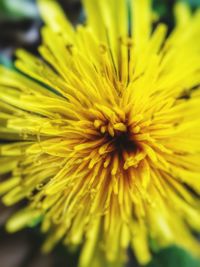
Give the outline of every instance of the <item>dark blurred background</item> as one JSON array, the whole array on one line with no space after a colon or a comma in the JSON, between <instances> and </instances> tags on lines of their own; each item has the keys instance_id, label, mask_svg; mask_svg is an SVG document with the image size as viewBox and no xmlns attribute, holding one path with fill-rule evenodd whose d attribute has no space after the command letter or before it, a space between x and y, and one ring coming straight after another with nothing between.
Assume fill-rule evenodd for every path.
<instances>
[{"instance_id":1,"label":"dark blurred background","mask_svg":"<svg viewBox=\"0 0 200 267\"><path fill-rule=\"evenodd\" d=\"M48 255L42 255L40 252L40 246L44 239L37 226L33 228L23 230L15 234L9 234L5 232L4 225L7 219L14 211L18 207L6 208L0 203L0 267L77 267L78 254L68 252L66 248L61 245L57 246L53 252ZM0 0L0 63L10 68L13 67L12 61L13 61L16 48L22 47L37 55L37 48L41 41L40 34L40 30L42 23L36 4L36 0ZM152 251L154 255L154 260L146 267L200 267L200 262L186 252L179 248L172 247L161 251L152 244ZM153 7L160 17L159 21L165 22L169 27L170 32L174 24L173 13L173 6L176 0L153 0ZM59 0L68 17L74 25L84 20L84 13L81 4L79 0ZM126 267L138 267L133 254L128 251L129 261ZM189 3L193 9L200 5L200 0L182 0Z\"/></svg>"},{"instance_id":2,"label":"dark blurred background","mask_svg":"<svg viewBox=\"0 0 200 267\"><path fill-rule=\"evenodd\" d=\"M37 53L37 48L40 42L40 30L42 23L36 3L36 0L0 0L0 63L4 64L9 65L9 60L13 58L14 52L18 47L22 47L34 53ZM78 22L81 18L81 4L79 0L61 0L59 1L66 13L68 17L74 24Z\"/></svg>"}]
</instances>

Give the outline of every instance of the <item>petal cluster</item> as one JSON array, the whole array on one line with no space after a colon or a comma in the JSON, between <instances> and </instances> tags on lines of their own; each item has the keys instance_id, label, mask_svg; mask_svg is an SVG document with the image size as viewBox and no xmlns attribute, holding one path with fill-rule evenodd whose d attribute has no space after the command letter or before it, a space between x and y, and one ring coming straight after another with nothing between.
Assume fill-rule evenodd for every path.
<instances>
[{"instance_id":1,"label":"petal cluster","mask_svg":"<svg viewBox=\"0 0 200 267\"><path fill-rule=\"evenodd\" d=\"M131 246L140 263L144 264L150 260L149 240L154 239L160 247L175 244L183 246L200 256L200 247L191 232L200 230L200 108L200 93L199 89L200 75L200 13L198 9L193 15L185 4L180 3L175 6L176 28L169 34L166 25L159 23L155 28L155 15L152 10L150 0L83 0L87 19L85 25L72 26L55 0L39 0L39 6L46 25L42 29L43 44L39 47L40 58L22 50L17 51L16 68L20 71L12 71L0 66L0 136L4 143L0 144L0 193L5 204L12 205L24 199L28 200L26 207L13 216L7 223L7 229L12 232L30 225L35 220L41 220L41 231L50 233L43 247L44 251L50 251L61 239L67 246L76 247L83 245L79 266L107 266L103 262L99 263L97 259L105 255L106 261L118 264L125 262L127 249Z\"/></svg>"}]
</instances>

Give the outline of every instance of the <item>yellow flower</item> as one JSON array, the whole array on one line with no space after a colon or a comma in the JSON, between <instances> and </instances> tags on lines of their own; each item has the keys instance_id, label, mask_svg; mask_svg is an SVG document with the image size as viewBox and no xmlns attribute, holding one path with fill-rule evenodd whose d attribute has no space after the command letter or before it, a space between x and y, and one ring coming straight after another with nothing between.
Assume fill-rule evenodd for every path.
<instances>
[{"instance_id":1,"label":"yellow flower","mask_svg":"<svg viewBox=\"0 0 200 267\"><path fill-rule=\"evenodd\" d=\"M176 244L190 250L196 255L200 255L200 247L191 232L200 230L200 122L200 92L198 88L200 80L200 12L191 13L187 6L180 3L175 6L176 27L168 37L166 24L159 24L156 28L150 0L83 0L87 18L86 23L73 28L56 2L52 0L40 0L39 5L45 24L42 30L43 44L39 47L40 59L22 50L17 51L16 66L20 73L0 67L0 137L8 142L0 145L0 172L2 179L0 186L0 193L5 204L12 205L24 199L28 200L25 208L11 218L7 224L8 231L13 232L30 224L42 217L41 228L43 232L49 232L49 237L43 247L44 251L48 251L60 240L69 246L76 247L83 243L80 266L106 266L95 262L95 254L105 254L108 262L123 262L128 246L132 248L139 262L143 264L150 260L149 240L154 239L160 247Z\"/></svg>"}]
</instances>

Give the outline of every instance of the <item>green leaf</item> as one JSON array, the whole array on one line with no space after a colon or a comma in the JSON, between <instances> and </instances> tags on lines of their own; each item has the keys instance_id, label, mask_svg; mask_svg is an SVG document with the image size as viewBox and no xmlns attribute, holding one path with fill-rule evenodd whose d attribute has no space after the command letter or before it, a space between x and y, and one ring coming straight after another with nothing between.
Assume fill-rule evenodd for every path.
<instances>
[{"instance_id":1,"label":"green leaf","mask_svg":"<svg viewBox=\"0 0 200 267\"><path fill-rule=\"evenodd\" d=\"M200 7L200 0L182 0L188 3L191 7Z\"/></svg>"},{"instance_id":2,"label":"green leaf","mask_svg":"<svg viewBox=\"0 0 200 267\"><path fill-rule=\"evenodd\" d=\"M167 6L165 2L158 0L154 0L153 3L153 7L156 12L161 16L163 16L167 14Z\"/></svg>"},{"instance_id":3,"label":"green leaf","mask_svg":"<svg viewBox=\"0 0 200 267\"><path fill-rule=\"evenodd\" d=\"M197 259L193 257L186 251L181 248L173 246L162 250L155 254L154 255L153 260L145 267L200 267L200 260Z\"/></svg>"},{"instance_id":4,"label":"green leaf","mask_svg":"<svg viewBox=\"0 0 200 267\"><path fill-rule=\"evenodd\" d=\"M13 20L17 19L30 18L30 19L39 17L38 16L38 11L36 6L32 0L0 0L0 18L3 19L13 19Z\"/></svg>"},{"instance_id":5,"label":"green leaf","mask_svg":"<svg viewBox=\"0 0 200 267\"><path fill-rule=\"evenodd\" d=\"M0 65L3 65L8 68L13 68L13 64L11 60L7 57L4 55L2 54L4 53L0 53Z\"/></svg>"}]
</instances>

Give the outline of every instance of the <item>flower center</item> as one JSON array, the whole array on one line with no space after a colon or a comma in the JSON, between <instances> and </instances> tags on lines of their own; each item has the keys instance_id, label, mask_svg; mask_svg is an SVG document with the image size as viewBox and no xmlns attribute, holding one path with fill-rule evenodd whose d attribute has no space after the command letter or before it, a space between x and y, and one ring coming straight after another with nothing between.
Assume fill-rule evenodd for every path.
<instances>
[{"instance_id":1,"label":"flower center","mask_svg":"<svg viewBox=\"0 0 200 267\"><path fill-rule=\"evenodd\" d=\"M103 141L98 150L99 154L106 158L105 162L104 167L107 167L107 165L121 166L125 170L131 167L137 167L141 160L145 159L145 154L141 148L139 143L134 138L134 134L132 131L125 114L106 109L106 113L102 107L102 110L99 110L97 118L93 122L94 126L99 132ZM113 175L118 169L113 167L114 171L111 171Z\"/></svg>"},{"instance_id":2,"label":"flower center","mask_svg":"<svg viewBox=\"0 0 200 267\"><path fill-rule=\"evenodd\" d=\"M116 146L116 150L120 153L122 153L124 151L131 153L132 152L136 152L136 151L138 148L138 144L133 140L131 140L129 132L127 131L128 132L120 133L114 138L113 137L115 148Z\"/></svg>"}]
</instances>

